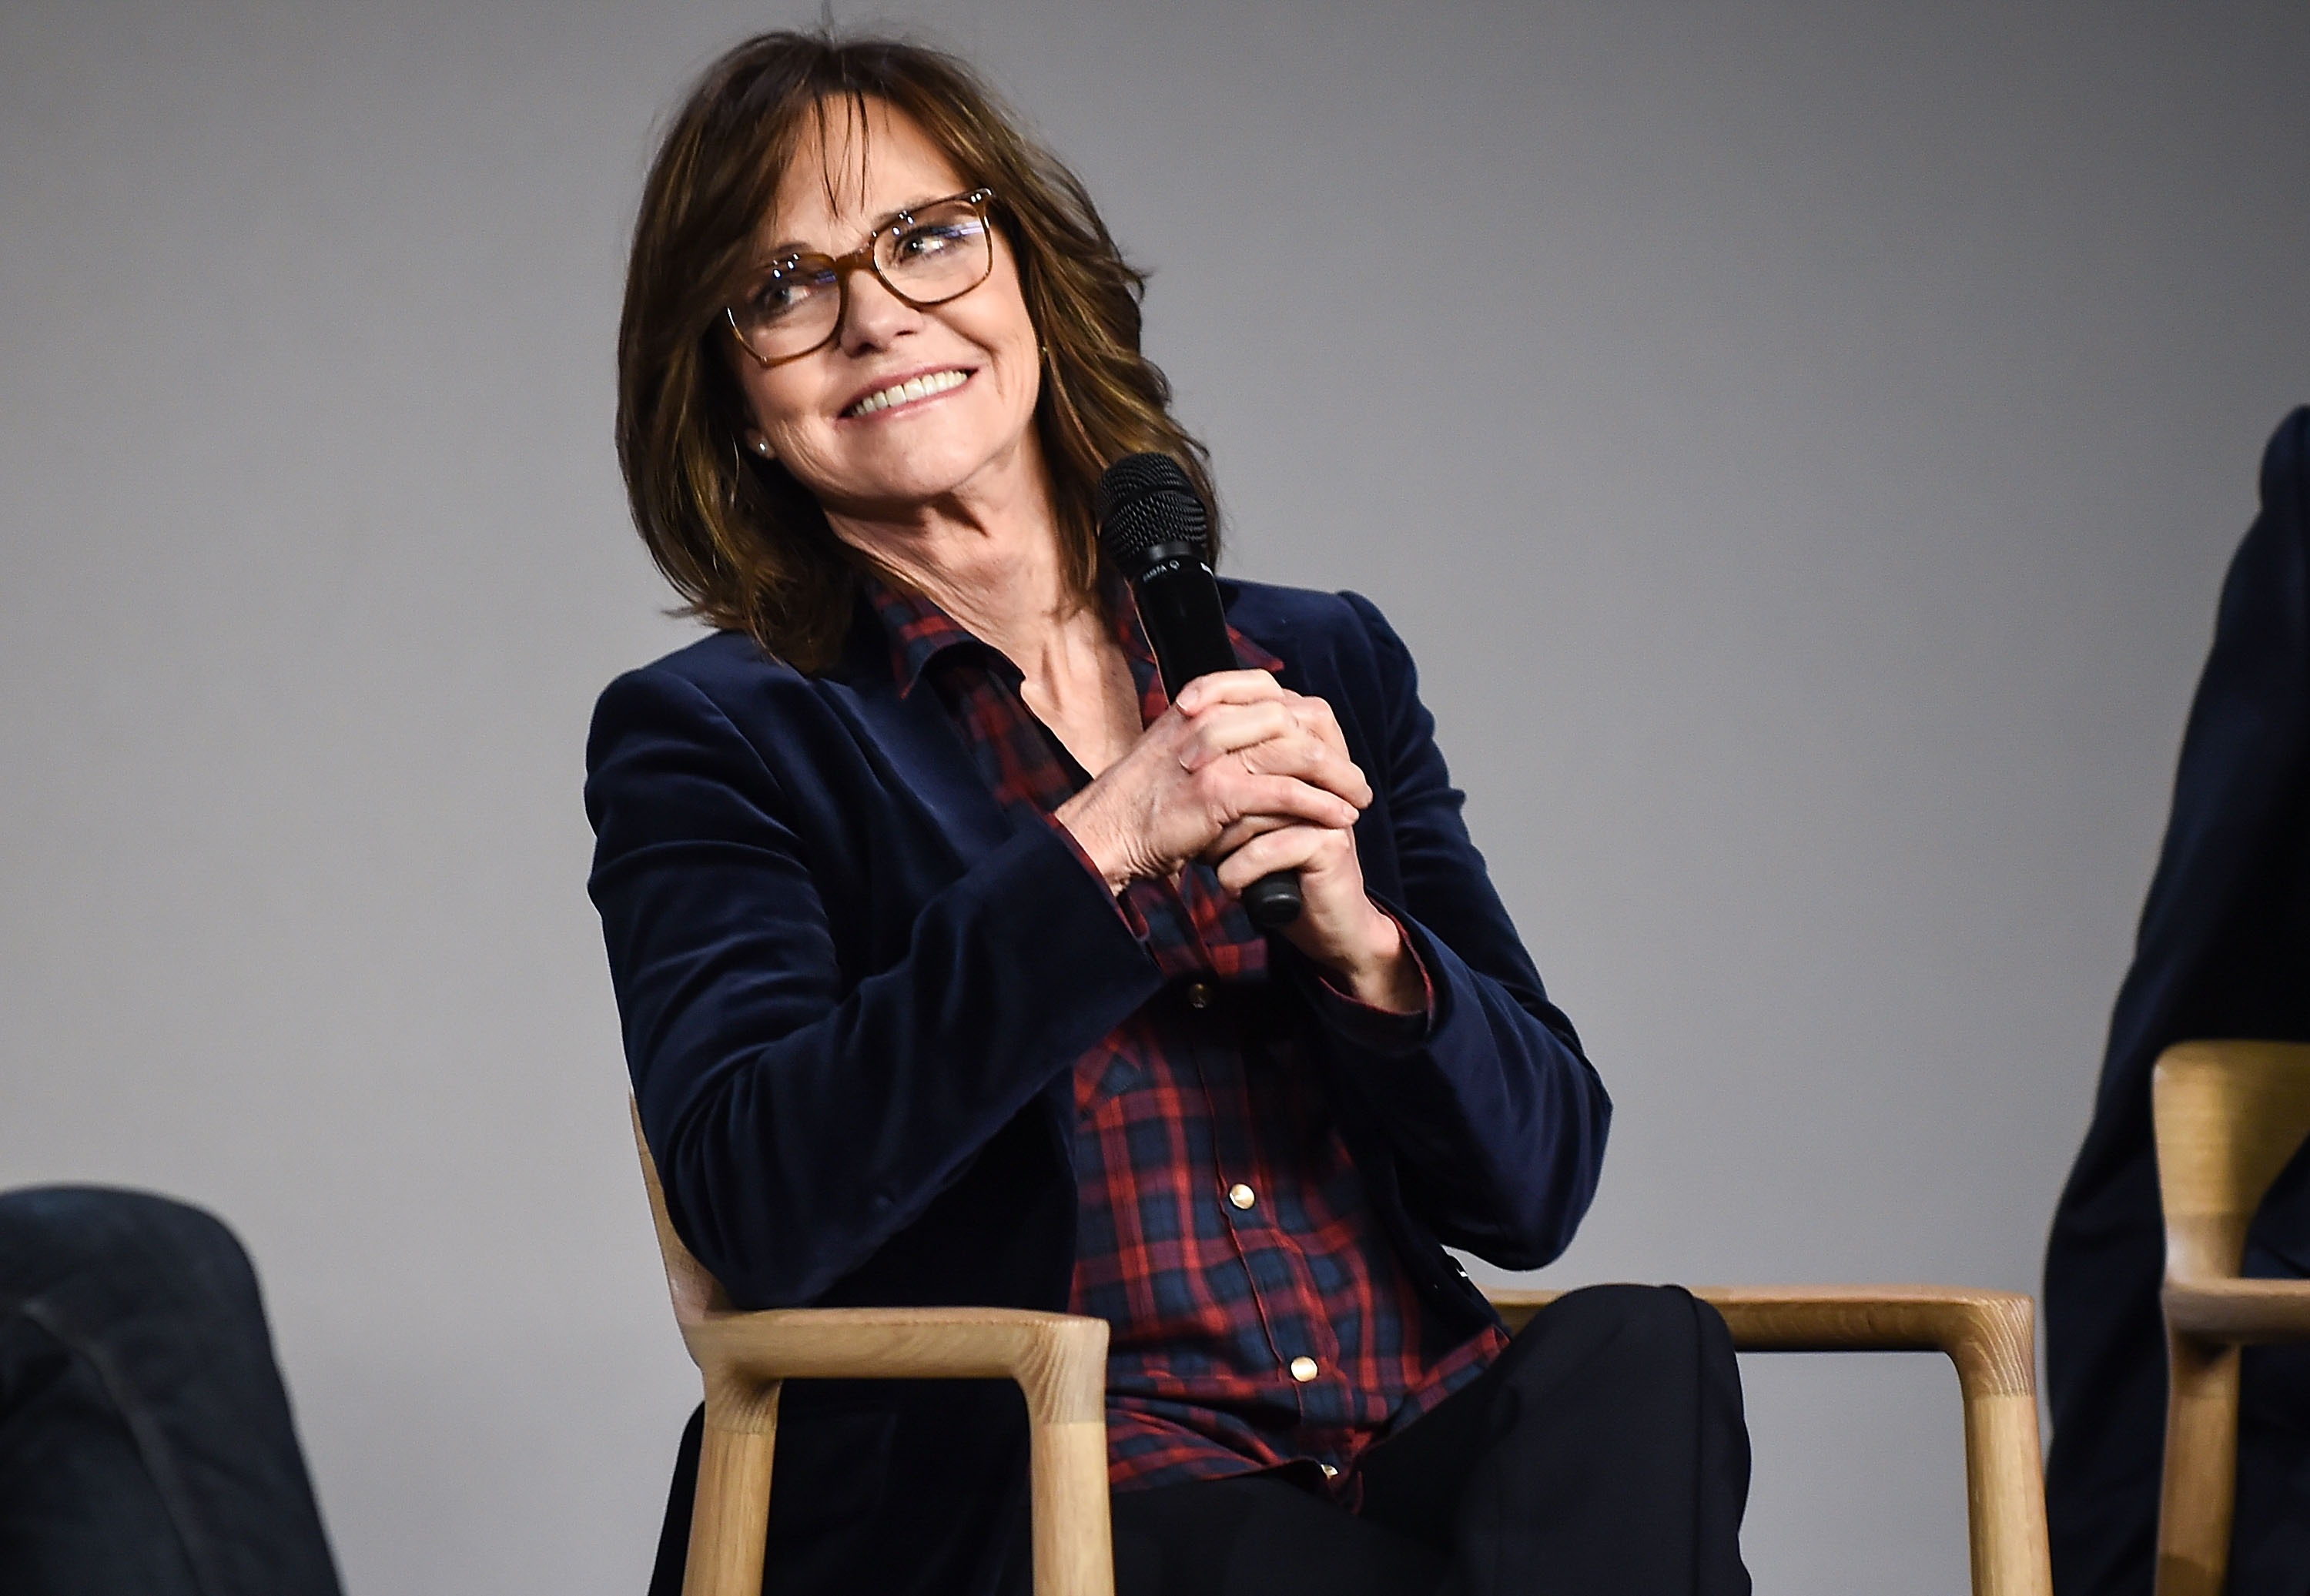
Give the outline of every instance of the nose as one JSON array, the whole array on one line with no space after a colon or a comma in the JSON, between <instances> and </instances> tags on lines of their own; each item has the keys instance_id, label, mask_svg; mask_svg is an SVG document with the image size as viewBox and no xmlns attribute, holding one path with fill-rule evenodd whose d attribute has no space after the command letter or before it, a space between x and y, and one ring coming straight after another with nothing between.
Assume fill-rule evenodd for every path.
<instances>
[{"instance_id":1,"label":"nose","mask_svg":"<svg viewBox=\"0 0 2310 1596\"><path fill-rule=\"evenodd\" d=\"M838 343L846 354L859 354L888 347L892 340L916 329L921 320L921 312L891 291L870 265L860 262L845 270L841 322L837 330Z\"/></svg>"}]
</instances>

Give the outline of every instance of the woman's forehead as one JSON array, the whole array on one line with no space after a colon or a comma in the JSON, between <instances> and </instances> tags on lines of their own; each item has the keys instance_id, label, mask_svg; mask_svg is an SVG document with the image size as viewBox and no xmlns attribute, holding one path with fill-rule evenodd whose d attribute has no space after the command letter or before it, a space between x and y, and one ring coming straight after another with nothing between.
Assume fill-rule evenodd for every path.
<instances>
[{"instance_id":1,"label":"woman's forehead","mask_svg":"<svg viewBox=\"0 0 2310 1596\"><path fill-rule=\"evenodd\" d=\"M817 114L803 118L798 140L775 192L765 229L775 241L847 247L872 225L897 209L957 192L964 179L952 162L910 116L877 99L857 102L847 98L821 102Z\"/></svg>"}]
</instances>

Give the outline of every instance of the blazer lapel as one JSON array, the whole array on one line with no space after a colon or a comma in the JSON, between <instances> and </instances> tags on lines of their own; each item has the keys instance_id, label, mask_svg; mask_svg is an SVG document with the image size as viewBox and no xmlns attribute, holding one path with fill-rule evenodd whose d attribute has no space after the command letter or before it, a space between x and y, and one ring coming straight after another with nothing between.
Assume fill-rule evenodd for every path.
<instances>
[{"instance_id":1,"label":"blazer lapel","mask_svg":"<svg viewBox=\"0 0 2310 1596\"><path fill-rule=\"evenodd\" d=\"M1015 826L986 783L936 691L925 682L902 697L891 671L886 638L880 621L863 601L841 660L828 672L851 689L862 739L889 791L916 808L928 825L945 840L961 868L967 868L1012 837Z\"/></svg>"},{"instance_id":2,"label":"blazer lapel","mask_svg":"<svg viewBox=\"0 0 2310 1596\"><path fill-rule=\"evenodd\" d=\"M986 783L936 692L925 685L901 698L895 682L887 678L860 690L858 699L864 728L894 789L914 797L966 867L1012 837L1014 825Z\"/></svg>"},{"instance_id":3,"label":"blazer lapel","mask_svg":"<svg viewBox=\"0 0 2310 1596\"><path fill-rule=\"evenodd\" d=\"M1272 615L1255 619L1238 613L1238 601L1242 595L1241 586L1230 579L1221 578L1219 583L1224 612L1229 625L1238 638L1238 662L1250 666L1254 662L1244 657L1242 644L1247 644L1281 664L1277 679L1294 691L1307 692L1303 673L1297 660L1294 630L1281 617Z\"/></svg>"}]
</instances>

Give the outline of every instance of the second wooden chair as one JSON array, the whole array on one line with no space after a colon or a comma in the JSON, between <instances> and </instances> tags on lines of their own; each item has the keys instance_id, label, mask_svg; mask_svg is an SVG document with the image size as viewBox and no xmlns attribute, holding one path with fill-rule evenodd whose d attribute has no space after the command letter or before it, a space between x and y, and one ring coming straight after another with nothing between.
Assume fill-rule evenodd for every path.
<instances>
[{"instance_id":1,"label":"second wooden chair","mask_svg":"<svg viewBox=\"0 0 2310 1596\"><path fill-rule=\"evenodd\" d=\"M2310 1340L2310 1281L2240 1278L2247 1231L2271 1184L2310 1134L2310 1045L2256 1041L2192 1041L2169 1047L2154 1068L2152 1100L2167 1252L2164 1305L2169 1358L2169 1398L2158 1545L2157 1596L2220 1596L2226 1581L2234 1511L2240 1391L2240 1348L2250 1343Z\"/></svg>"}]
</instances>

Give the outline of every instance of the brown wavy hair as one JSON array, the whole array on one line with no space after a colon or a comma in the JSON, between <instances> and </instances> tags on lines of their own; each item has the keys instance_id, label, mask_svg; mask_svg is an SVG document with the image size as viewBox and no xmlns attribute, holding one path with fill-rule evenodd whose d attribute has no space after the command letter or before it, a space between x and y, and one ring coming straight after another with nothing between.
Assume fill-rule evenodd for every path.
<instances>
[{"instance_id":1,"label":"brown wavy hair","mask_svg":"<svg viewBox=\"0 0 2310 1596\"><path fill-rule=\"evenodd\" d=\"M858 559L835 538L814 499L782 465L738 447L750 419L730 364L736 351L723 310L743 288L755 238L784 172L812 127L822 135L832 107L846 107L862 128L869 99L910 116L969 183L994 190L993 221L1009 246L1046 358L1034 421L1054 489L1066 574L1080 594L1098 593L1095 486L1105 467L1122 455L1151 449L1177 456L1211 505L1207 450L1169 416L1170 385L1140 350L1144 274L1126 263L1079 179L1020 127L968 67L950 55L901 40L779 31L747 39L708 66L676 115L651 166L635 228L618 343L617 447L634 519L654 559L694 615L716 627L749 632L766 651L806 672L822 669L838 653L855 607Z\"/></svg>"}]
</instances>

